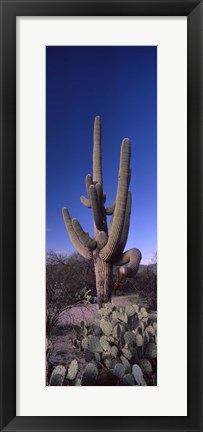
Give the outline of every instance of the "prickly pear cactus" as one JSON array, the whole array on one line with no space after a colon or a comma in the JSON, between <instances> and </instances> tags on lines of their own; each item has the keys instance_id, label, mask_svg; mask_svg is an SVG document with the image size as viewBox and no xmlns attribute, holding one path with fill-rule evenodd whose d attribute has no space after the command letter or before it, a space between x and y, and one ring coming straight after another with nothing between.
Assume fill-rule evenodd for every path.
<instances>
[{"instance_id":1,"label":"prickly pear cactus","mask_svg":"<svg viewBox=\"0 0 203 432\"><path fill-rule=\"evenodd\" d=\"M157 347L155 343L151 342L150 341L146 347L145 354L145 356L149 359L153 359L157 357Z\"/></svg>"},{"instance_id":2,"label":"prickly pear cactus","mask_svg":"<svg viewBox=\"0 0 203 432\"><path fill-rule=\"evenodd\" d=\"M62 386L65 378L66 368L63 366L59 365L55 367L52 373L50 380L50 386Z\"/></svg>"},{"instance_id":3,"label":"prickly pear cactus","mask_svg":"<svg viewBox=\"0 0 203 432\"><path fill-rule=\"evenodd\" d=\"M135 382L133 375L129 373L129 374L124 375L123 377L123 381L124 385L129 386L134 386L136 385Z\"/></svg>"},{"instance_id":4,"label":"prickly pear cactus","mask_svg":"<svg viewBox=\"0 0 203 432\"><path fill-rule=\"evenodd\" d=\"M96 281L97 299L100 307L103 303L111 304L112 276L113 265L118 266L121 277L131 277L137 273L141 257L141 252L135 248L123 252L127 241L130 222L131 206L131 193L129 190L131 171L130 165L131 149L130 140L127 138L123 139L121 147L119 172L118 173L118 183L115 203L107 207L105 205L106 195L103 191L102 166L101 145L101 121L99 116L96 116L94 123L93 156L93 177L89 173L86 177L86 185L87 197L83 196L80 197L81 202L88 208L92 210L94 225L94 238L84 231L77 219L71 219L70 215L67 209L63 208L63 218L68 234L73 245L80 254L85 258L94 261ZM126 315L131 317L134 313L133 306L126 307ZM107 216L111 216L110 229L108 229Z\"/></svg>"},{"instance_id":5,"label":"prickly pear cactus","mask_svg":"<svg viewBox=\"0 0 203 432\"><path fill-rule=\"evenodd\" d=\"M99 337L90 335L88 338L88 348L91 353L96 353L96 352L98 353L102 352L102 348L101 346Z\"/></svg>"},{"instance_id":6,"label":"prickly pear cactus","mask_svg":"<svg viewBox=\"0 0 203 432\"><path fill-rule=\"evenodd\" d=\"M98 370L96 366L92 363L90 363L86 366L82 379L82 385L85 386L94 386L96 383L98 375Z\"/></svg>"},{"instance_id":7,"label":"prickly pear cactus","mask_svg":"<svg viewBox=\"0 0 203 432\"><path fill-rule=\"evenodd\" d=\"M78 363L76 359L73 359L68 369L67 378L68 379L72 381L76 378L78 371Z\"/></svg>"},{"instance_id":8,"label":"prickly pear cactus","mask_svg":"<svg viewBox=\"0 0 203 432\"><path fill-rule=\"evenodd\" d=\"M136 382L137 382L137 385L144 386L146 386L146 383L143 376L143 373L139 365L135 364L134 364L132 368L132 373L134 377Z\"/></svg>"},{"instance_id":9,"label":"prickly pear cactus","mask_svg":"<svg viewBox=\"0 0 203 432\"><path fill-rule=\"evenodd\" d=\"M102 385L109 386L153 386L157 385L157 346L156 342L157 338L157 326L156 319L151 317L143 307L142 309L137 305L133 305L133 308L125 308L108 303L109 304L103 304L101 310L97 311L91 324L81 322L80 341L79 339L81 350L87 363L81 379L78 376L78 361L73 359L67 368L61 364L53 369L48 385L71 386L98 386ZM125 312L128 319L124 318ZM98 327L100 330L98 335Z\"/></svg>"},{"instance_id":10,"label":"prickly pear cactus","mask_svg":"<svg viewBox=\"0 0 203 432\"><path fill-rule=\"evenodd\" d=\"M81 346L84 351L85 358L91 367L96 366L98 371L98 375L94 384L88 384L88 378L82 379L82 385L138 385L155 385L156 379L156 321L153 321L144 308L141 308L137 305L130 306L125 308L108 303L103 305L96 313L92 324L86 327L86 332L88 336L83 338L81 342ZM102 333L98 334L98 327Z\"/></svg>"},{"instance_id":11,"label":"prickly pear cactus","mask_svg":"<svg viewBox=\"0 0 203 432\"><path fill-rule=\"evenodd\" d=\"M143 373L144 373L150 376L152 372L152 366L149 360L144 358L140 360L140 368L142 369Z\"/></svg>"}]
</instances>

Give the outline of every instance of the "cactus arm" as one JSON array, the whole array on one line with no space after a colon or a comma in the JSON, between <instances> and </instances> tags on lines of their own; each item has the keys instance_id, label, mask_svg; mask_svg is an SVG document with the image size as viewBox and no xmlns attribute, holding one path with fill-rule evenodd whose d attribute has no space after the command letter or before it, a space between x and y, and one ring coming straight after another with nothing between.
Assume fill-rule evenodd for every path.
<instances>
[{"instance_id":1,"label":"cactus arm","mask_svg":"<svg viewBox=\"0 0 203 432\"><path fill-rule=\"evenodd\" d=\"M81 195L83 196L80 196L80 200L84 206L85 205L87 208L91 208L91 203L90 199L85 197L85 196ZM93 183L92 181L92 177L89 173L86 177L86 185L87 195L89 198L89 188L92 183Z\"/></svg>"},{"instance_id":2,"label":"cactus arm","mask_svg":"<svg viewBox=\"0 0 203 432\"><path fill-rule=\"evenodd\" d=\"M122 143L121 150L120 162L118 184L116 202L111 229L110 232L107 244L101 249L100 254L100 258L107 262L111 260L116 254L121 238L125 216L125 212L126 208L128 194L129 176L130 150L130 143L129 139L124 139Z\"/></svg>"},{"instance_id":3,"label":"cactus arm","mask_svg":"<svg viewBox=\"0 0 203 432\"><path fill-rule=\"evenodd\" d=\"M96 227L99 230L103 230L104 227L103 220L101 212L101 206L100 208L97 192L96 187L93 185L91 185L89 189L90 196L92 209L93 213L93 216Z\"/></svg>"},{"instance_id":4,"label":"cactus arm","mask_svg":"<svg viewBox=\"0 0 203 432\"><path fill-rule=\"evenodd\" d=\"M115 209L116 201L114 201L109 207L105 209L106 211L106 215L112 215Z\"/></svg>"},{"instance_id":5,"label":"cactus arm","mask_svg":"<svg viewBox=\"0 0 203 432\"><path fill-rule=\"evenodd\" d=\"M132 192L128 191L128 196L126 209L124 223L121 237L119 246L117 252L118 255L123 252L124 249L127 241L129 229L130 223L131 206L132 200L131 193Z\"/></svg>"},{"instance_id":6,"label":"cactus arm","mask_svg":"<svg viewBox=\"0 0 203 432\"><path fill-rule=\"evenodd\" d=\"M100 183L97 183L95 186L95 187L97 194L98 200L98 204L100 208L100 210L102 210L103 202L103 197L102 188Z\"/></svg>"},{"instance_id":7,"label":"cactus arm","mask_svg":"<svg viewBox=\"0 0 203 432\"><path fill-rule=\"evenodd\" d=\"M100 231L99 234L99 245L103 247L107 243L108 237L105 231Z\"/></svg>"},{"instance_id":8,"label":"cactus arm","mask_svg":"<svg viewBox=\"0 0 203 432\"><path fill-rule=\"evenodd\" d=\"M86 198L86 197L82 195L81 197L80 195L80 201L81 201L84 206L85 204L85 207L90 208L91 208L91 204L90 200Z\"/></svg>"},{"instance_id":9,"label":"cactus arm","mask_svg":"<svg viewBox=\"0 0 203 432\"><path fill-rule=\"evenodd\" d=\"M92 177L89 173L87 176L86 174L86 187L88 198L89 196L89 189L90 185L92 185L93 184Z\"/></svg>"},{"instance_id":10,"label":"cactus arm","mask_svg":"<svg viewBox=\"0 0 203 432\"><path fill-rule=\"evenodd\" d=\"M90 237L88 233L84 231L80 224L76 218L73 218L72 220L72 224L73 228L77 235L80 241L80 242L84 244L84 246L88 247L92 250L94 250L96 248L97 244L96 240Z\"/></svg>"},{"instance_id":11,"label":"cactus arm","mask_svg":"<svg viewBox=\"0 0 203 432\"><path fill-rule=\"evenodd\" d=\"M130 186L131 174L131 167L129 167L129 173L128 182L130 183L128 183Z\"/></svg>"},{"instance_id":12,"label":"cactus arm","mask_svg":"<svg viewBox=\"0 0 203 432\"><path fill-rule=\"evenodd\" d=\"M119 271L121 274L127 277L131 277L137 273L142 256L140 251L136 248L132 248L121 255L116 259L113 261L113 265L120 266Z\"/></svg>"},{"instance_id":13,"label":"cactus arm","mask_svg":"<svg viewBox=\"0 0 203 432\"><path fill-rule=\"evenodd\" d=\"M101 124L100 117L96 115L94 123L94 136L93 155L93 182L100 183L102 186L102 175L101 156Z\"/></svg>"},{"instance_id":14,"label":"cactus arm","mask_svg":"<svg viewBox=\"0 0 203 432\"><path fill-rule=\"evenodd\" d=\"M73 227L69 212L67 212L69 211L65 208L64 207L62 211L65 225L71 241L73 245L76 249L80 255L87 259L92 259L92 253L90 249L82 244L79 240L77 235Z\"/></svg>"}]
</instances>

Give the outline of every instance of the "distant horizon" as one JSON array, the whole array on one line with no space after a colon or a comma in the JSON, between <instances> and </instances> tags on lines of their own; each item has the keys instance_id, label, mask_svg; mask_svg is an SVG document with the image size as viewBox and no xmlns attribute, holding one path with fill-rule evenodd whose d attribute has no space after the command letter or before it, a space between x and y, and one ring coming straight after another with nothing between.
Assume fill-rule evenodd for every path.
<instances>
[{"instance_id":1,"label":"distant horizon","mask_svg":"<svg viewBox=\"0 0 203 432\"><path fill-rule=\"evenodd\" d=\"M85 176L92 173L93 124L95 115L101 115L102 133L102 164L104 184L104 191L107 195L106 206L110 205L115 200L116 194L121 141L127 137L131 139L131 161L132 173L130 187L132 194L132 207L129 234L125 250L133 247L140 249L142 256L141 264L148 265L157 250L157 48L152 46L104 46L46 46L46 249L70 255L75 251L66 231L62 216L62 208L67 207L72 218L77 218L85 231L93 235L93 224L91 210L84 207L80 200L81 195L86 195Z\"/></svg>"},{"instance_id":2,"label":"distant horizon","mask_svg":"<svg viewBox=\"0 0 203 432\"><path fill-rule=\"evenodd\" d=\"M64 251L62 250L47 249L46 251L46 255L47 255L52 252L57 254L58 255L67 256L68 259L70 257L75 253L79 255L77 251L75 250L74 250L71 252L69 252L65 250ZM140 264L141 265L148 265L157 264L151 261L153 261L153 258L156 252L152 254L151 258L145 262L144 262L143 258Z\"/></svg>"}]
</instances>

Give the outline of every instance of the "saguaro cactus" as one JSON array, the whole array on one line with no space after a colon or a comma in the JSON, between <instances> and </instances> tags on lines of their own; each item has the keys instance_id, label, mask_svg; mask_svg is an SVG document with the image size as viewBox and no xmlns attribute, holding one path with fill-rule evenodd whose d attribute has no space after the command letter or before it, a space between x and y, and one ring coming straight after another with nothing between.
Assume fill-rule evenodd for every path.
<instances>
[{"instance_id":1,"label":"saguaro cactus","mask_svg":"<svg viewBox=\"0 0 203 432\"><path fill-rule=\"evenodd\" d=\"M130 140L126 138L122 141L120 157L120 162L116 200L111 206L105 208L106 195L103 190L101 155L101 124L100 117L96 116L94 124L93 163L93 178L89 173L86 177L87 198L83 196L80 197L81 202L88 208L92 209L94 225L94 238L91 238L88 233L84 231L77 219L71 219L69 212L65 207L62 211L65 224L67 230L71 241L78 252L85 258L94 260L96 282L97 298L99 306L111 300L112 276L113 266L119 266L119 270L120 274L130 277L137 273L141 258L141 254L139 250L134 248L123 253L127 240L130 222L131 204L131 193L129 190L130 176L131 172L130 165ZM110 228L108 233L107 216L111 216Z\"/></svg>"}]
</instances>

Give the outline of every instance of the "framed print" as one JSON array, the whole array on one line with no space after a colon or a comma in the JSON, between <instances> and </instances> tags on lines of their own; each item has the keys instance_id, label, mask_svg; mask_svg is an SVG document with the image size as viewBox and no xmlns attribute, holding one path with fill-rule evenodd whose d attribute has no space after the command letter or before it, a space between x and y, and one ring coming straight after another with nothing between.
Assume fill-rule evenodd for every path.
<instances>
[{"instance_id":1,"label":"framed print","mask_svg":"<svg viewBox=\"0 0 203 432\"><path fill-rule=\"evenodd\" d=\"M1 430L135 430L202 430L202 342L201 338L202 318L202 156L201 147L202 125L202 2L115 2L25 1L8 2L1 0L2 45L1 58L2 179L1 184L1 310L2 322L1 345Z\"/></svg>"}]
</instances>

